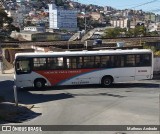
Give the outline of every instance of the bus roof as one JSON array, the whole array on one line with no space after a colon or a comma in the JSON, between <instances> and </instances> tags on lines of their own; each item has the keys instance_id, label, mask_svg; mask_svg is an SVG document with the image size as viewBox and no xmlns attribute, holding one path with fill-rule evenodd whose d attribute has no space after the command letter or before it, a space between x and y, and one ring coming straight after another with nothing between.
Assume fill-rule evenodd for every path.
<instances>
[{"instance_id":1,"label":"bus roof","mask_svg":"<svg viewBox=\"0 0 160 134\"><path fill-rule=\"evenodd\" d=\"M39 53L35 52L21 53L16 53L15 57L47 57L52 56L50 57L55 56L75 56L90 55L105 55L103 54L107 55L106 54L110 55L115 54L113 55L118 54L136 54L147 53L151 53L153 52L149 49L139 49L123 50L118 49L116 50L107 50L91 51L84 50L82 51L73 51L57 52L37 52Z\"/></svg>"}]
</instances>

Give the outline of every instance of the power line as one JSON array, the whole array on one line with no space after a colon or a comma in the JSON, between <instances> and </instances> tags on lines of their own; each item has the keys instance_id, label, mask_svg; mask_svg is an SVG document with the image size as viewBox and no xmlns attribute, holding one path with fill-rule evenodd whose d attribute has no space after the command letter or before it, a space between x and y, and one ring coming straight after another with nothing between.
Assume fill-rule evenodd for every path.
<instances>
[{"instance_id":1,"label":"power line","mask_svg":"<svg viewBox=\"0 0 160 134\"><path fill-rule=\"evenodd\" d=\"M137 5L137 6L132 7L130 8L134 8L146 5L152 3L159 1L157 0L153 0L151 1Z\"/></svg>"},{"instance_id":2,"label":"power line","mask_svg":"<svg viewBox=\"0 0 160 134\"><path fill-rule=\"evenodd\" d=\"M154 10L149 10L149 12L159 12L160 10L160 9L152 9Z\"/></svg>"}]
</instances>

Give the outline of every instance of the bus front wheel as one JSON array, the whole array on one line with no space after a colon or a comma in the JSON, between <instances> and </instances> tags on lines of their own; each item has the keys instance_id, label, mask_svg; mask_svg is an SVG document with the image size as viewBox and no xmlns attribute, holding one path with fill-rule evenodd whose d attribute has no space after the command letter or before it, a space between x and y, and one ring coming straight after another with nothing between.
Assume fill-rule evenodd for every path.
<instances>
[{"instance_id":1,"label":"bus front wheel","mask_svg":"<svg viewBox=\"0 0 160 134\"><path fill-rule=\"evenodd\" d=\"M108 87L112 85L113 79L111 76L106 76L104 77L103 77L101 81L101 85L104 87Z\"/></svg>"},{"instance_id":2,"label":"bus front wheel","mask_svg":"<svg viewBox=\"0 0 160 134\"><path fill-rule=\"evenodd\" d=\"M45 87L45 80L41 79L38 79L34 81L34 87L37 89L41 89Z\"/></svg>"}]
</instances>

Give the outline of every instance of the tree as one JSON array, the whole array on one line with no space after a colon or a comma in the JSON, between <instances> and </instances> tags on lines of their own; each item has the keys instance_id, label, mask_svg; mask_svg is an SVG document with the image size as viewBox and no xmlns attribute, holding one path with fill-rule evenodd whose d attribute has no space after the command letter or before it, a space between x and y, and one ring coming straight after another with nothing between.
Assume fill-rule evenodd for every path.
<instances>
[{"instance_id":1,"label":"tree","mask_svg":"<svg viewBox=\"0 0 160 134\"><path fill-rule=\"evenodd\" d=\"M83 18L82 18L77 18L77 24L80 30L86 29L85 28L84 24L85 22Z\"/></svg>"},{"instance_id":2,"label":"tree","mask_svg":"<svg viewBox=\"0 0 160 134\"><path fill-rule=\"evenodd\" d=\"M104 37L109 38L115 38L121 35L121 28L112 28L105 30L105 32Z\"/></svg>"},{"instance_id":3,"label":"tree","mask_svg":"<svg viewBox=\"0 0 160 134\"><path fill-rule=\"evenodd\" d=\"M55 4L58 6L64 6L64 2L61 0L55 0Z\"/></svg>"},{"instance_id":4,"label":"tree","mask_svg":"<svg viewBox=\"0 0 160 134\"><path fill-rule=\"evenodd\" d=\"M155 31L147 33L147 36L158 36L159 35L157 31Z\"/></svg>"},{"instance_id":5,"label":"tree","mask_svg":"<svg viewBox=\"0 0 160 134\"><path fill-rule=\"evenodd\" d=\"M88 17L84 18L78 18L77 21L77 26L78 26L80 30L84 30L85 28L85 18L86 20L86 26L87 30L94 28L93 27L91 24L91 17Z\"/></svg>"},{"instance_id":6,"label":"tree","mask_svg":"<svg viewBox=\"0 0 160 134\"><path fill-rule=\"evenodd\" d=\"M134 29L128 29L130 30L126 31L126 37L133 37L134 33Z\"/></svg>"},{"instance_id":7,"label":"tree","mask_svg":"<svg viewBox=\"0 0 160 134\"><path fill-rule=\"evenodd\" d=\"M146 36L147 32L147 31L146 27L142 25L143 26L139 26L139 34L145 36Z\"/></svg>"}]
</instances>

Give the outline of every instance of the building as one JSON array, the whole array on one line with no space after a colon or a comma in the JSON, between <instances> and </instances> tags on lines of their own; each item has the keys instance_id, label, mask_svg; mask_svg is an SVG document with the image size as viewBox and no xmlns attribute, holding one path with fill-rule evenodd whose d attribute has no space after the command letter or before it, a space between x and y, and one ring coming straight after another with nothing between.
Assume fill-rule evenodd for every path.
<instances>
[{"instance_id":1,"label":"building","mask_svg":"<svg viewBox=\"0 0 160 134\"><path fill-rule=\"evenodd\" d=\"M27 0L16 0L17 3L25 2Z\"/></svg>"},{"instance_id":2,"label":"building","mask_svg":"<svg viewBox=\"0 0 160 134\"><path fill-rule=\"evenodd\" d=\"M130 23L129 19L117 19L119 20L115 19L117 20L112 20L110 21L111 25L111 26L115 27L126 28L130 28Z\"/></svg>"},{"instance_id":3,"label":"building","mask_svg":"<svg viewBox=\"0 0 160 134\"><path fill-rule=\"evenodd\" d=\"M8 15L8 17L12 17L13 19L13 20L12 24L17 27L22 28L23 26L24 21L24 17L25 9L26 11L25 5L20 5L15 8L12 8L8 10L6 10L6 12Z\"/></svg>"},{"instance_id":4,"label":"building","mask_svg":"<svg viewBox=\"0 0 160 134\"><path fill-rule=\"evenodd\" d=\"M42 32L44 33L40 32L26 31L17 32L13 31L10 36L15 39L17 39L21 41L48 41L59 40L63 40L61 41L65 40L69 40L70 39L72 35L71 34L63 33L56 33Z\"/></svg>"},{"instance_id":5,"label":"building","mask_svg":"<svg viewBox=\"0 0 160 134\"><path fill-rule=\"evenodd\" d=\"M145 20L149 22L156 22L156 15L153 13L146 13L145 16Z\"/></svg>"},{"instance_id":6,"label":"building","mask_svg":"<svg viewBox=\"0 0 160 134\"><path fill-rule=\"evenodd\" d=\"M58 7L54 4L49 4L49 28L56 29L71 31L76 31L77 29L77 11L75 10L70 10L64 9L60 7Z\"/></svg>"},{"instance_id":7,"label":"building","mask_svg":"<svg viewBox=\"0 0 160 134\"><path fill-rule=\"evenodd\" d=\"M100 13L94 12L93 11L90 15L92 19L93 20L103 22L104 18L103 17Z\"/></svg>"},{"instance_id":8,"label":"building","mask_svg":"<svg viewBox=\"0 0 160 134\"><path fill-rule=\"evenodd\" d=\"M37 26L27 26L29 27L24 27L24 31L28 31L39 32L45 32L45 27Z\"/></svg>"},{"instance_id":9,"label":"building","mask_svg":"<svg viewBox=\"0 0 160 134\"><path fill-rule=\"evenodd\" d=\"M104 8L104 12L109 12L115 9L113 9L113 8L109 6L105 6Z\"/></svg>"},{"instance_id":10,"label":"building","mask_svg":"<svg viewBox=\"0 0 160 134\"><path fill-rule=\"evenodd\" d=\"M151 32L157 31L159 35L160 33L160 22L158 23L149 23L148 27L148 31Z\"/></svg>"},{"instance_id":11,"label":"building","mask_svg":"<svg viewBox=\"0 0 160 134\"><path fill-rule=\"evenodd\" d=\"M7 10L8 17L12 17L13 19L13 20L12 24L15 26L20 28L23 24L23 14L20 10L12 9L8 11Z\"/></svg>"}]
</instances>

